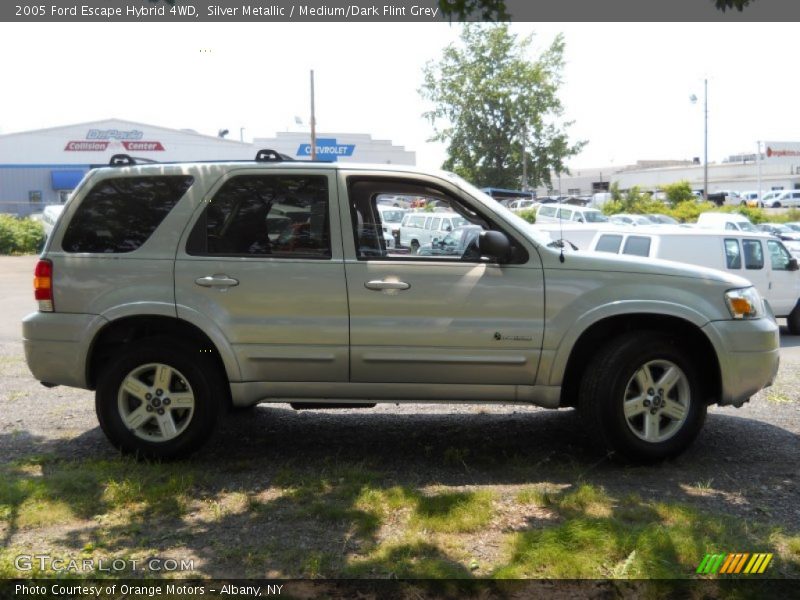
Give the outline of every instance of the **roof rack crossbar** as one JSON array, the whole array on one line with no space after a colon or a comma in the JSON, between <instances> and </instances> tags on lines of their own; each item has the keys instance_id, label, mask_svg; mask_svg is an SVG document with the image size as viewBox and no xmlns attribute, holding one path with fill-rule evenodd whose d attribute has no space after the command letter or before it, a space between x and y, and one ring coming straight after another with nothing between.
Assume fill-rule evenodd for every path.
<instances>
[{"instance_id":1,"label":"roof rack crossbar","mask_svg":"<svg viewBox=\"0 0 800 600\"><path fill-rule=\"evenodd\" d=\"M109 161L109 166L115 167L130 166L134 166L140 164L156 164L158 161L151 159L139 157L133 157L127 154L113 154Z\"/></svg>"},{"instance_id":2,"label":"roof rack crossbar","mask_svg":"<svg viewBox=\"0 0 800 600\"><path fill-rule=\"evenodd\" d=\"M271 149L262 149L257 152L255 159L256 162L273 162L294 161L291 157Z\"/></svg>"}]
</instances>

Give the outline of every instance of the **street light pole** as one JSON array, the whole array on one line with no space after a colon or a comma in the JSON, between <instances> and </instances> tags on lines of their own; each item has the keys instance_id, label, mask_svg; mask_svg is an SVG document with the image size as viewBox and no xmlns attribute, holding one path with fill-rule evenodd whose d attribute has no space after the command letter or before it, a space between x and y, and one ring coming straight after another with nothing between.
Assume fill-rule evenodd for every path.
<instances>
[{"instance_id":1,"label":"street light pole","mask_svg":"<svg viewBox=\"0 0 800 600\"><path fill-rule=\"evenodd\" d=\"M708 201L708 94L707 77L704 81L704 189L704 200Z\"/></svg>"}]
</instances>

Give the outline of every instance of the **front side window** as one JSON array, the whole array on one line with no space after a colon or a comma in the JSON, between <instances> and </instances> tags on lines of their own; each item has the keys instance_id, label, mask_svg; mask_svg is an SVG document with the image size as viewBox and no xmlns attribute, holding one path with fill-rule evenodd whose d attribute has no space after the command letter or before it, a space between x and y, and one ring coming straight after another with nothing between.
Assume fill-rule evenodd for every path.
<instances>
[{"instance_id":1,"label":"front side window","mask_svg":"<svg viewBox=\"0 0 800 600\"><path fill-rule=\"evenodd\" d=\"M78 207L64 234L61 247L67 252L108 253L126 253L136 250L147 241L193 183L193 177L181 175L157 175L157 176L123 177L105 179L97 183L89 192Z\"/></svg>"},{"instance_id":2,"label":"front side window","mask_svg":"<svg viewBox=\"0 0 800 600\"><path fill-rule=\"evenodd\" d=\"M773 270L789 270L789 264L792 257L786 248L779 242L772 240L768 240L767 245L770 256L771 266Z\"/></svg>"},{"instance_id":3,"label":"front side window","mask_svg":"<svg viewBox=\"0 0 800 600\"><path fill-rule=\"evenodd\" d=\"M348 181L349 201L357 256L359 260L439 260L480 262L481 257L477 242L481 232L497 228L486 218L456 198L435 187L408 180L373 177L350 177ZM399 229L396 245L386 238L385 227L377 202L379 198L387 195L414 196L415 211L420 211L420 216L409 212ZM513 252L511 262L523 262L528 259L525 251L510 236ZM416 224L421 221L425 224L424 229Z\"/></svg>"},{"instance_id":4,"label":"front side window","mask_svg":"<svg viewBox=\"0 0 800 600\"><path fill-rule=\"evenodd\" d=\"M730 269L741 269L741 254L738 240L734 239L725 239L726 266Z\"/></svg>"},{"instance_id":5,"label":"front side window","mask_svg":"<svg viewBox=\"0 0 800 600\"><path fill-rule=\"evenodd\" d=\"M243 175L232 177L218 190L205 208L190 236L187 248L188 254L226 256L265 256L273 258L331 258L329 224L328 180L325 176L271 174L267 175Z\"/></svg>"},{"instance_id":6,"label":"front side window","mask_svg":"<svg viewBox=\"0 0 800 600\"><path fill-rule=\"evenodd\" d=\"M763 248L759 240L742 240L743 253L744 255L746 269L755 270L762 269L764 266Z\"/></svg>"}]
</instances>

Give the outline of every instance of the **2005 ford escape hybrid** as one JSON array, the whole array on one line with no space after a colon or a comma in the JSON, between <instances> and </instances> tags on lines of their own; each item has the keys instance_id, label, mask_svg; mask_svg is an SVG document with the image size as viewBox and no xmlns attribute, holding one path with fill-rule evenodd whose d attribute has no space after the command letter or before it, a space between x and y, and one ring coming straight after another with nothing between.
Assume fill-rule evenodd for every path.
<instances>
[{"instance_id":1,"label":"2005 ford escape hybrid","mask_svg":"<svg viewBox=\"0 0 800 600\"><path fill-rule=\"evenodd\" d=\"M720 272L663 261L565 251L490 198L455 175L381 166L288 161L273 151L262 151L254 162L139 165L127 156L115 156L110 167L88 172L58 222L35 269L35 293L40 309L23 320L24 343L29 368L41 382L96 390L96 409L102 429L117 448L140 456L164 458L186 455L205 442L225 406L246 407L262 402L292 402L294 406L346 406L403 401L528 403L550 408L577 406L590 432L608 448L635 460L655 460L679 454L697 437L710 403L739 406L774 379L778 366L778 327L768 306L747 280ZM377 206L398 197L412 198L426 211L456 213L481 231L467 247L424 255L407 248L387 248Z\"/></svg>"}]
</instances>

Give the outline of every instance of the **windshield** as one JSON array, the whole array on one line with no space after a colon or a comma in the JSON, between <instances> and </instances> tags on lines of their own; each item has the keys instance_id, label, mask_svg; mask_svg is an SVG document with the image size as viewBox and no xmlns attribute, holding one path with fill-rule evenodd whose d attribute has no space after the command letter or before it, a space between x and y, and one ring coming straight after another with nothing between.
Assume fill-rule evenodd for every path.
<instances>
[{"instance_id":1,"label":"windshield","mask_svg":"<svg viewBox=\"0 0 800 600\"><path fill-rule=\"evenodd\" d=\"M446 172L445 174L452 182L472 196L484 202L487 206L491 206L493 211L499 214L508 221L513 223L520 230L526 232L526 234L540 244L545 245L549 244L551 240L550 236L543 232L537 230L529 223L502 205L493 198L454 173Z\"/></svg>"},{"instance_id":2,"label":"windshield","mask_svg":"<svg viewBox=\"0 0 800 600\"><path fill-rule=\"evenodd\" d=\"M587 223L594 223L607 222L610 220L605 215L599 212L589 211L584 213L584 218Z\"/></svg>"}]
</instances>

